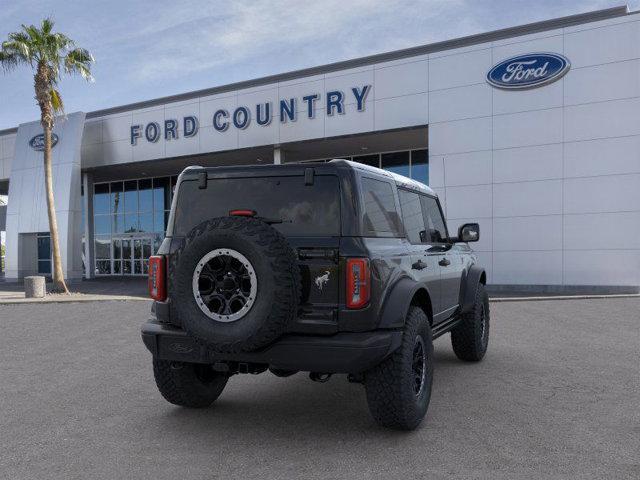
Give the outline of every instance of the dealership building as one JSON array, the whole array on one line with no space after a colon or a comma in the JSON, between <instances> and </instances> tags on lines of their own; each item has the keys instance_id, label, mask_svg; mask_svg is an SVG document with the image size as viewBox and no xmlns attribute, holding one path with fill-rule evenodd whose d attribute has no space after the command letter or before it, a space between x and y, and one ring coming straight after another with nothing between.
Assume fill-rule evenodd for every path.
<instances>
[{"instance_id":1,"label":"dealership building","mask_svg":"<svg viewBox=\"0 0 640 480\"><path fill-rule=\"evenodd\" d=\"M161 242L177 176L188 164L208 166L325 161L334 158L346 158L406 175L429 185L440 197L451 232L465 222L478 221L482 238L474 247L492 285L563 291L592 290L636 293L640 284L640 15L621 6L380 54L99 111L69 113L54 129L53 167L55 198L64 270L69 279L147 274L147 259ZM0 132L0 193L8 196L2 228L6 233L5 278L9 280L52 271L42 161L42 129L37 121Z\"/></svg>"}]
</instances>

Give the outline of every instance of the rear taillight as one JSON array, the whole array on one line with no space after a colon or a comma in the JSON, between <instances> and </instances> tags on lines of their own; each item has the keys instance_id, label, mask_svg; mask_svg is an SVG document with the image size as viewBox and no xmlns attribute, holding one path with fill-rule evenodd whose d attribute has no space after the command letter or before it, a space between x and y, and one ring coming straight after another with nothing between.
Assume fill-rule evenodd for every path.
<instances>
[{"instance_id":1,"label":"rear taillight","mask_svg":"<svg viewBox=\"0 0 640 480\"><path fill-rule=\"evenodd\" d=\"M365 258L352 258L347 260L346 265L347 272L346 279L346 308L355 309L363 308L369 301L370 297L370 271L369 260Z\"/></svg>"},{"instance_id":2,"label":"rear taillight","mask_svg":"<svg viewBox=\"0 0 640 480\"><path fill-rule=\"evenodd\" d=\"M164 256L151 256L149 259L149 276L148 283L149 293L152 298L157 301L164 301L166 298L166 262Z\"/></svg>"},{"instance_id":3,"label":"rear taillight","mask_svg":"<svg viewBox=\"0 0 640 480\"><path fill-rule=\"evenodd\" d=\"M257 214L257 212L253 210L245 209L237 209L233 210L229 210L229 216L236 216L255 217Z\"/></svg>"}]
</instances>

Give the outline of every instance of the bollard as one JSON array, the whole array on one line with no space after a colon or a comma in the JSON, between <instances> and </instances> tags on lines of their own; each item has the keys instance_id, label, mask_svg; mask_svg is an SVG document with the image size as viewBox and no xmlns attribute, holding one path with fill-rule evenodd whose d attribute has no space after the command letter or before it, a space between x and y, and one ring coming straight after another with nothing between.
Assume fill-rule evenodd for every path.
<instances>
[{"instance_id":1,"label":"bollard","mask_svg":"<svg viewBox=\"0 0 640 480\"><path fill-rule=\"evenodd\" d=\"M45 277L41 276L28 276L24 278L25 294L25 298L42 298L46 295Z\"/></svg>"}]
</instances>

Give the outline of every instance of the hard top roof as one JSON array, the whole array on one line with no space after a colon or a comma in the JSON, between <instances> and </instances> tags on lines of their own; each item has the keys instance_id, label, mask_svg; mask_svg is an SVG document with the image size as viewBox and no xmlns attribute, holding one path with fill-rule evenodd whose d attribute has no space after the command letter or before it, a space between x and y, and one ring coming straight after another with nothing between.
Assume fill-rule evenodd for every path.
<instances>
[{"instance_id":1,"label":"hard top roof","mask_svg":"<svg viewBox=\"0 0 640 480\"><path fill-rule=\"evenodd\" d=\"M347 168L388 178L399 186L411 189L437 197L434 191L425 184L404 176L378 168L345 159L334 159L328 162L321 161L315 162L296 162L281 164L218 166L211 167L193 166L185 168L181 175L197 174L204 171L217 177L229 178L246 176L291 175L303 175L306 169L313 168L317 175L335 173L338 168Z\"/></svg>"}]
</instances>

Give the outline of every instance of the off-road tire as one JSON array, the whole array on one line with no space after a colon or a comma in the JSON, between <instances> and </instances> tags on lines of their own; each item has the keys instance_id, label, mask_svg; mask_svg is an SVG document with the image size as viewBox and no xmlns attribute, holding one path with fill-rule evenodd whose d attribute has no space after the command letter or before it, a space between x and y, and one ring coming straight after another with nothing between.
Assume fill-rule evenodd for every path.
<instances>
[{"instance_id":1,"label":"off-road tire","mask_svg":"<svg viewBox=\"0 0 640 480\"><path fill-rule=\"evenodd\" d=\"M401 346L390 356L381 363L364 374L364 381L368 406L373 417L378 424L385 427L401 430L411 430L416 428L421 422L427 411L431 395L433 375L433 349L431 329L426 315L422 309L411 306L407 315ZM424 384L420 394L416 395L414 388L413 360L414 350L419 335L422 339L426 361Z\"/></svg>"},{"instance_id":2,"label":"off-road tire","mask_svg":"<svg viewBox=\"0 0 640 480\"><path fill-rule=\"evenodd\" d=\"M451 332L451 341L454 352L457 357L462 360L472 362L476 362L482 360L487 350L489 337L490 323L490 312L488 295L484 285L479 283L476 289L473 307L469 312L463 314L461 323L454 328Z\"/></svg>"},{"instance_id":3,"label":"off-road tire","mask_svg":"<svg viewBox=\"0 0 640 480\"><path fill-rule=\"evenodd\" d=\"M169 361L154 359L153 364L154 377L159 391L168 402L179 406L191 408L204 408L210 406L221 394L228 380L228 376L212 370L209 365Z\"/></svg>"},{"instance_id":4,"label":"off-road tire","mask_svg":"<svg viewBox=\"0 0 640 480\"><path fill-rule=\"evenodd\" d=\"M172 257L170 266L171 290L175 308L185 330L197 340L215 352L232 353L255 350L267 345L279 337L295 319L301 294L300 272L294 251L284 236L268 224L258 219L237 216L216 218L202 223L192 230ZM196 265L204 255L218 248L234 249L246 257L253 266L257 280L257 290L255 302L242 318L229 322L219 322L207 316L199 307L193 293L193 275Z\"/></svg>"}]
</instances>

